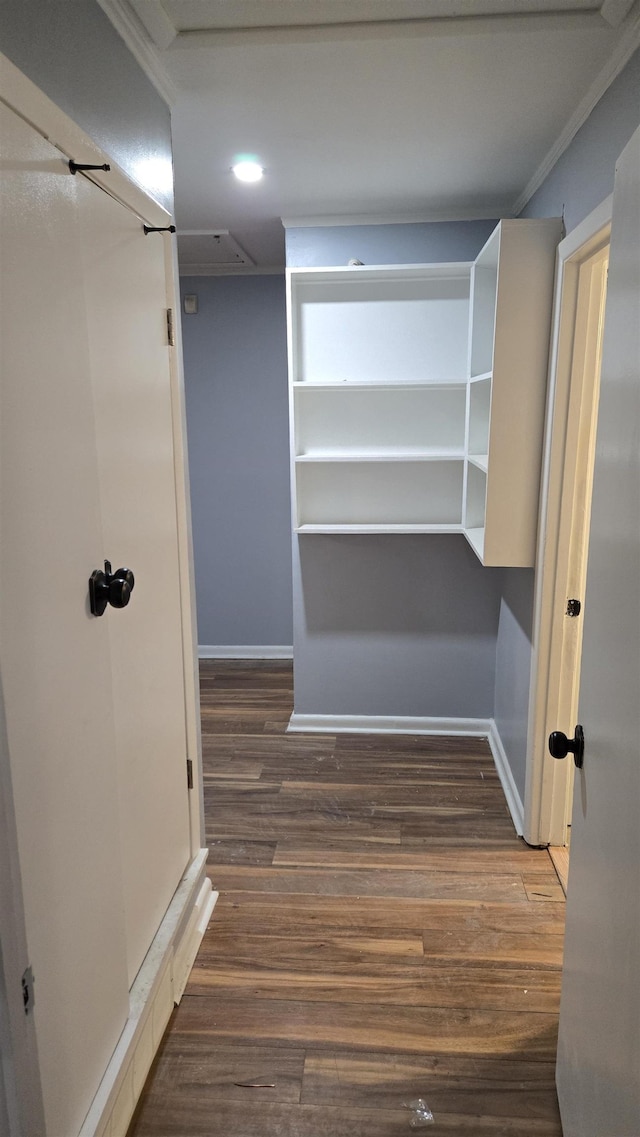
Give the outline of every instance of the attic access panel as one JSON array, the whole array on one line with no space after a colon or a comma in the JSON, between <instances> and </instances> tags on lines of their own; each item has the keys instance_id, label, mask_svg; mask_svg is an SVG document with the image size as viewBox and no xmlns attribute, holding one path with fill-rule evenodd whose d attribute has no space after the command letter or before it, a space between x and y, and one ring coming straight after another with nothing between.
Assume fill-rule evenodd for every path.
<instances>
[{"instance_id":1,"label":"attic access panel","mask_svg":"<svg viewBox=\"0 0 640 1137\"><path fill-rule=\"evenodd\" d=\"M179 266L182 274L207 274L219 271L227 271L232 268L255 267L255 262L240 245L228 230L181 230L177 233Z\"/></svg>"}]
</instances>

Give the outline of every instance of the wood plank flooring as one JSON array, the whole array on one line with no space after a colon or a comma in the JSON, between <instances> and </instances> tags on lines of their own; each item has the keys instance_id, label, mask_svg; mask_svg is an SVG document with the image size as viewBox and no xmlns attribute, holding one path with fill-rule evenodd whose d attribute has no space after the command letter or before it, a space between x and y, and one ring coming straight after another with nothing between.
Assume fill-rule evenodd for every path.
<instances>
[{"instance_id":1,"label":"wood plank flooring","mask_svg":"<svg viewBox=\"0 0 640 1137\"><path fill-rule=\"evenodd\" d=\"M411 1132L416 1098L426 1100L435 1117L430 1132L469 1137L561 1137L554 1078L565 898L547 852L531 849L515 836L487 743L477 740L392 736L284 734L292 707L290 664L206 661L201 668L206 822L212 884L221 894L181 1004L175 1012L131 1126L128 1137L393 1137Z\"/></svg>"}]
</instances>

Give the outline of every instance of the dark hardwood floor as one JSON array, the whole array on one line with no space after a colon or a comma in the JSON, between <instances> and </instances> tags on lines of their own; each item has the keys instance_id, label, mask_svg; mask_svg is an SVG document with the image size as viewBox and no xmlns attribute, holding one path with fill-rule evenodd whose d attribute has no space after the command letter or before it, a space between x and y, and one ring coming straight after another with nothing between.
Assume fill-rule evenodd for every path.
<instances>
[{"instance_id":1,"label":"dark hardwood floor","mask_svg":"<svg viewBox=\"0 0 640 1137\"><path fill-rule=\"evenodd\" d=\"M201 666L206 819L211 879L220 896L181 1004L175 1012L130 1129L128 1137L392 1137L409 1133L420 1119L411 1104L422 1098L435 1116L428 1132L474 1137L561 1137L554 1078L565 899L548 853L531 849L515 836L487 743L481 740L369 735L285 735L292 704L290 664L210 661Z\"/></svg>"}]
</instances>

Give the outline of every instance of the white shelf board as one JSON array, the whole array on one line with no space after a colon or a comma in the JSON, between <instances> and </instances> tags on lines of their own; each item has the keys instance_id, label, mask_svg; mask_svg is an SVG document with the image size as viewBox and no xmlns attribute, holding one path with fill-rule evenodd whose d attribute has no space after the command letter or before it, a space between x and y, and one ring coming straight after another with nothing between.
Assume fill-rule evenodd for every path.
<instances>
[{"instance_id":1,"label":"white shelf board","mask_svg":"<svg viewBox=\"0 0 640 1137\"><path fill-rule=\"evenodd\" d=\"M348 452L344 451L326 452L309 452L295 457L295 463L317 463L394 462L434 462L463 461L465 451L457 450L419 451L408 450L385 452Z\"/></svg>"},{"instance_id":2,"label":"white shelf board","mask_svg":"<svg viewBox=\"0 0 640 1137\"><path fill-rule=\"evenodd\" d=\"M443 389L450 390L465 389L467 383L463 380L450 382L443 380L425 380L405 380L391 381L387 380L355 381L346 380L324 381L294 381L292 385L294 390L335 390L339 389L352 391L357 390L369 391L374 390L439 390Z\"/></svg>"},{"instance_id":3,"label":"white shelf board","mask_svg":"<svg viewBox=\"0 0 640 1137\"><path fill-rule=\"evenodd\" d=\"M489 371L484 373L470 376L470 383L476 383L485 381L489 381L492 379L493 371Z\"/></svg>"},{"instance_id":4,"label":"white shelf board","mask_svg":"<svg viewBox=\"0 0 640 1137\"><path fill-rule=\"evenodd\" d=\"M488 471L488 454L476 455L468 454L468 461L486 474Z\"/></svg>"},{"instance_id":5,"label":"white shelf board","mask_svg":"<svg viewBox=\"0 0 640 1137\"><path fill-rule=\"evenodd\" d=\"M460 523L444 524L409 524L376 523L358 524L330 524L306 524L296 527L295 532L299 534L417 534L423 533L428 534L462 534L464 531Z\"/></svg>"},{"instance_id":6,"label":"white shelf board","mask_svg":"<svg viewBox=\"0 0 640 1137\"><path fill-rule=\"evenodd\" d=\"M341 266L313 267L298 267L286 269L286 274L292 280L315 283L336 282L349 278L375 282L382 280L397 280L401 283L411 280L469 279L473 261L467 262L441 262L420 264L390 265Z\"/></svg>"},{"instance_id":7,"label":"white shelf board","mask_svg":"<svg viewBox=\"0 0 640 1137\"><path fill-rule=\"evenodd\" d=\"M484 555L484 550L485 528L479 528L463 529L464 534L481 561L483 561Z\"/></svg>"}]
</instances>

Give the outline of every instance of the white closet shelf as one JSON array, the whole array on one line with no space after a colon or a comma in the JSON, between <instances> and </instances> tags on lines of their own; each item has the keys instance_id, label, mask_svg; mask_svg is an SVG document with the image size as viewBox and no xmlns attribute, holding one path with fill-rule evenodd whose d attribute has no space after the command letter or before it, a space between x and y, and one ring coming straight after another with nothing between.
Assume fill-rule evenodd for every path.
<instances>
[{"instance_id":1,"label":"white closet shelf","mask_svg":"<svg viewBox=\"0 0 640 1137\"><path fill-rule=\"evenodd\" d=\"M488 471L488 454L478 455L468 454L468 460L469 462L486 474Z\"/></svg>"},{"instance_id":2,"label":"white closet shelf","mask_svg":"<svg viewBox=\"0 0 640 1137\"><path fill-rule=\"evenodd\" d=\"M462 462L465 456L463 450L418 451L407 450L387 452L323 452L302 454L295 457L296 464L303 463L374 463L387 462L391 463L414 462Z\"/></svg>"},{"instance_id":3,"label":"white closet shelf","mask_svg":"<svg viewBox=\"0 0 640 1137\"><path fill-rule=\"evenodd\" d=\"M461 523L444 524L394 523L360 523L330 524L304 524L296 527L295 532L301 534L399 534L460 534L464 532Z\"/></svg>"},{"instance_id":4,"label":"white closet shelf","mask_svg":"<svg viewBox=\"0 0 640 1137\"><path fill-rule=\"evenodd\" d=\"M471 375L469 380L471 384L488 381L492 380L493 371L489 371L484 373L476 375Z\"/></svg>"},{"instance_id":5,"label":"white closet shelf","mask_svg":"<svg viewBox=\"0 0 640 1137\"><path fill-rule=\"evenodd\" d=\"M357 390L372 391L387 390L391 391L406 390L464 390L466 386L466 380L448 382L441 380L386 380L354 381L350 380L322 381L296 381L292 383L293 390L336 390L340 389L352 391Z\"/></svg>"}]
</instances>

